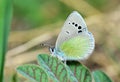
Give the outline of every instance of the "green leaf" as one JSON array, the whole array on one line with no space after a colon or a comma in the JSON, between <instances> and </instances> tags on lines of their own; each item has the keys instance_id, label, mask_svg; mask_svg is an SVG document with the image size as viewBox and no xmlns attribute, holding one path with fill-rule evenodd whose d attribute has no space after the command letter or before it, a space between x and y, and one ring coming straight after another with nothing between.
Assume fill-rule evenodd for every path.
<instances>
[{"instance_id":1,"label":"green leaf","mask_svg":"<svg viewBox=\"0 0 120 82\"><path fill-rule=\"evenodd\" d=\"M68 76L68 82L78 82L77 78L74 76L74 74L68 66L66 65Z\"/></svg>"},{"instance_id":2,"label":"green leaf","mask_svg":"<svg viewBox=\"0 0 120 82\"><path fill-rule=\"evenodd\" d=\"M100 70L95 70L97 71L92 72L95 82L112 82L112 81L105 73Z\"/></svg>"},{"instance_id":3,"label":"green leaf","mask_svg":"<svg viewBox=\"0 0 120 82\"><path fill-rule=\"evenodd\" d=\"M40 54L42 55L38 55L38 63L39 63L42 68L43 66L43 68L47 73L49 76L51 81L52 80L54 82L68 82L68 79L67 70L64 64L59 60L58 59L58 58L46 55L47 54Z\"/></svg>"},{"instance_id":4,"label":"green leaf","mask_svg":"<svg viewBox=\"0 0 120 82\"><path fill-rule=\"evenodd\" d=\"M0 0L0 82L3 82L3 78L4 66L5 57L7 48L8 39L9 31L11 23L12 15L12 0Z\"/></svg>"},{"instance_id":5,"label":"green leaf","mask_svg":"<svg viewBox=\"0 0 120 82\"><path fill-rule=\"evenodd\" d=\"M52 81L57 82L92 82L92 77L88 69L80 63L76 61L71 61L67 62L67 65L62 63L61 60L58 59L58 58L50 56L45 54L40 54L42 55L38 55L38 62L42 68L46 71L47 71L47 72L49 76L51 80L52 78Z\"/></svg>"},{"instance_id":6,"label":"green leaf","mask_svg":"<svg viewBox=\"0 0 120 82\"><path fill-rule=\"evenodd\" d=\"M48 77L46 73L43 69L36 65L31 65L27 64L25 65L24 65L17 67L17 71L25 77L32 80L36 82L48 82Z\"/></svg>"},{"instance_id":7,"label":"green leaf","mask_svg":"<svg viewBox=\"0 0 120 82\"><path fill-rule=\"evenodd\" d=\"M73 73L72 76L75 77L76 77L77 81L78 82L92 82L92 77L90 72L85 66L80 63L76 61L68 61L67 64L72 72ZM72 82L71 80L70 82Z\"/></svg>"}]
</instances>

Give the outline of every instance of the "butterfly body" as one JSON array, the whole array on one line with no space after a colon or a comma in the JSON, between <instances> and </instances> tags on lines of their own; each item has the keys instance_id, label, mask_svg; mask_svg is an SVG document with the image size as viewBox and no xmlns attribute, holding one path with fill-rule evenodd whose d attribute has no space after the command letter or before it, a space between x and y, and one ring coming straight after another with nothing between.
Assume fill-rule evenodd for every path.
<instances>
[{"instance_id":1,"label":"butterfly body","mask_svg":"<svg viewBox=\"0 0 120 82\"><path fill-rule=\"evenodd\" d=\"M62 60L82 60L87 59L92 52L94 48L94 38L92 34L92 33L87 30L87 26L86 26L85 22L81 16L78 12L75 11L71 13L68 17L64 24L62 29L57 39L56 43L55 48L51 50L52 55L54 55L61 59Z\"/></svg>"}]
</instances>

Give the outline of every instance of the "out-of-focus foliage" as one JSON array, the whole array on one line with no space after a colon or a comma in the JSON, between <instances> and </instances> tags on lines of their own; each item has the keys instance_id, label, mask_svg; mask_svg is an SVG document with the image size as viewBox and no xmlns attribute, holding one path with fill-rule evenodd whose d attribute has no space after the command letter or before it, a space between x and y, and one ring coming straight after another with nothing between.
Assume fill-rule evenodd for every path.
<instances>
[{"instance_id":1,"label":"out-of-focus foliage","mask_svg":"<svg viewBox=\"0 0 120 82\"><path fill-rule=\"evenodd\" d=\"M18 22L21 24L22 22L24 25L20 27L23 28L38 27L39 25L43 25L53 23L62 19L65 19L66 16L68 16L68 14L74 10L73 8L69 7L66 5L62 3L58 0L47 0L49 1L41 0L14 0L14 17L17 18L16 21L18 18ZM101 11L101 10L105 10L106 9L104 8L108 6L108 2L110 1L107 0L86 0L87 3L91 5L97 9Z\"/></svg>"},{"instance_id":2,"label":"out-of-focus foliage","mask_svg":"<svg viewBox=\"0 0 120 82\"><path fill-rule=\"evenodd\" d=\"M15 17L21 20L20 22L23 21L26 23L31 24L28 26L33 27L35 27L41 25L49 24L57 21L61 19L65 18L72 9L69 8L60 2L56 0L47 0L49 1L41 0L14 0L14 11Z\"/></svg>"},{"instance_id":3,"label":"out-of-focus foliage","mask_svg":"<svg viewBox=\"0 0 120 82\"><path fill-rule=\"evenodd\" d=\"M49 54L49 52L48 47L41 47L40 44L43 43L54 44L64 22L69 14L74 10L78 11L84 18L88 27L89 31L92 32L95 38L95 49L90 58L87 59L85 63L91 71L94 71L94 69L100 69L102 70L113 79L114 82L119 82L120 80L120 59L120 38L120 31L119 33L120 27L120 4L119 6L120 0L13 0L14 14L12 24L12 28L9 39L9 48L6 59L5 72L5 82L10 82L12 77L12 79L17 78L15 74L13 74L17 72L14 69L19 65L27 63L36 63L36 55L39 54L44 53ZM30 82L23 78L21 77L17 77L19 78L18 82Z\"/></svg>"},{"instance_id":4,"label":"out-of-focus foliage","mask_svg":"<svg viewBox=\"0 0 120 82\"><path fill-rule=\"evenodd\" d=\"M87 2L96 8L100 10L103 10L106 6L108 4L109 0L86 0Z\"/></svg>"}]
</instances>

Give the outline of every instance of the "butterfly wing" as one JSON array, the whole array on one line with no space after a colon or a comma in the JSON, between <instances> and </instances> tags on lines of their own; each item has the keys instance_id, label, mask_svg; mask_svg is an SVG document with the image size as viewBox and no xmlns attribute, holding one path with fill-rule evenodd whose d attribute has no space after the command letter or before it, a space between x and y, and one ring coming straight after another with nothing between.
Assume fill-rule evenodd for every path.
<instances>
[{"instance_id":1,"label":"butterfly wing","mask_svg":"<svg viewBox=\"0 0 120 82\"><path fill-rule=\"evenodd\" d=\"M62 58L69 60L75 60L79 59L82 60L88 58L89 56L92 52L94 48L94 39L91 33L87 34L84 34L80 36L77 36L63 42L60 46L60 50L64 53L64 57Z\"/></svg>"},{"instance_id":2,"label":"butterfly wing","mask_svg":"<svg viewBox=\"0 0 120 82\"><path fill-rule=\"evenodd\" d=\"M68 17L65 22L61 31L58 37L56 42L56 46L55 46L57 50L61 44L62 43L66 40L78 35L79 35L78 31L79 33L81 29L82 30L87 31L87 28L85 27L87 27L84 20L83 19L79 13L75 11L73 11Z\"/></svg>"},{"instance_id":3,"label":"butterfly wing","mask_svg":"<svg viewBox=\"0 0 120 82\"><path fill-rule=\"evenodd\" d=\"M75 11L70 14L65 22L63 27L57 39L55 49L57 51L63 52L64 54L63 56L67 59L74 59L79 58L79 60L81 56L81 59L84 55L84 57L88 55L85 54L88 53L92 52L92 51L94 48L94 39L91 33L88 32L87 27L85 22L81 16L78 12ZM93 46L90 48L91 44ZM89 48L90 49L92 50L90 52ZM60 54L55 54L58 55Z\"/></svg>"}]
</instances>

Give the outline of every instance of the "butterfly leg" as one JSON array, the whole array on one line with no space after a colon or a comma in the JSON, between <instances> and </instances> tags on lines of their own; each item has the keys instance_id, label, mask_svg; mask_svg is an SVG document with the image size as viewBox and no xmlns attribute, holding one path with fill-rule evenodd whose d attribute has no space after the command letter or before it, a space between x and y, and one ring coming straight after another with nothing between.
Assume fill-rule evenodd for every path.
<instances>
[{"instance_id":1,"label":"butterfly leg","mask_svg":"<svg viewBox=\"0 0 120 82\"><path fill-rule=\"evenodd\" d=\"M66 62L68 61L64 60L63 62L66 66Z\"/></svg>"}]
</instances>

